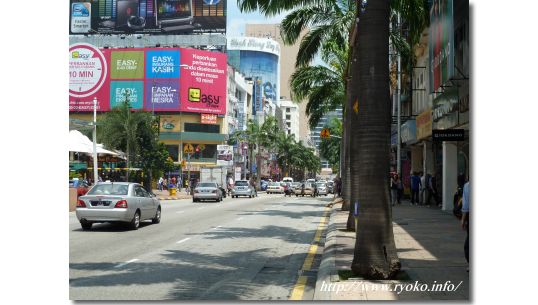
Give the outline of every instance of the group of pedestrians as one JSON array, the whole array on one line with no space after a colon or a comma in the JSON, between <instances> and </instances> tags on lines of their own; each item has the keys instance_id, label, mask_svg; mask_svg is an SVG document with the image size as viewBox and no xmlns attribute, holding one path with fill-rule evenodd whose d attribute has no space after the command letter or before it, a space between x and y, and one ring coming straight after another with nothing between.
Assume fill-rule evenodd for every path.
<instances>
[{"instance_id":1,"label":"group of pedestrians","mask_svg":"<svg viewBox=\"0 0 538 305\"><path fill-rule=\"evenodd\" d=\"M167 190L170 188L176 188L181 191L182 185L182 181L181 177L177 177L173 176L169 180L165 177L160 176L158 180L157 185L158 190L160 191Z\"/></svg>"},{"instance_id":2,"label":"group of pedestrians","mask_svg":"<svg viewBox=\"0 0 538 305\"><path fill-rule=\"evenodd\" d=\"M410 178L411 200L411 205L430 205L433 198L437 206L441 206L441 203L437 186L437 180L435 175L428 174L424 175L423 172L417 173L418 172L413 172Z\"/></svg>"}]
</instances>

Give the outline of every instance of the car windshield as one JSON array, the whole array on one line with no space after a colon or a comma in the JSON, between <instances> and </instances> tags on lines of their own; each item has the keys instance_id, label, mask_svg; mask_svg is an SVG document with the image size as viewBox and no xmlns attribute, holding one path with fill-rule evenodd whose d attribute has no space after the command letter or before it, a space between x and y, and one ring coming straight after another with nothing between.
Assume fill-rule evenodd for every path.
<instances>
[{"instance_id":1,"label":"car windshield","mask_svg":"<svg viewBox=\"0 0 538 305\"><path fill-rule=\"evenodd\" d=\"M124 184L115 184L111 183L113 184L99 184L93 187L87 194L90 195L127 195L128 193L128 185Z\"/></svg>"},{"instance_id":2,"label":"car windshield","mask_svg":"<svg viewBox=\"0 0 538 305\"><path fill-rule=\"evenodd\" d=\"M276 182L273 182L268 185L272 186L280 186L280 183Z\"/></svg>"},{"instance_id":3,"label":"car windshield","mask_svg":"<svg viewBox=\"0 0 538 305\"><path fill-rule=\"evenodd\" d=\"M214 183L200 183L199 182L198 187L216 187L216 184Z\"/></svg>"},{"instance_id":4,"label":"car windshield","mask_svg":"<svg viewBox=\"0 0 538 305\"><path fill-rule=\"evenodd\" d=\"M235 184L237 186L248 186L248 182L246 181L236 181Z\"/></svg>"},{"instance_id":5,"label":"car windshield","mask_svg":"<svg viewBox=\"0 0 538 305\"><path fill-rule=\"evenodd\" d=\"M325 187L326 186L325 183L316 183L317 187Z\"/></svg>"}]
</instances>

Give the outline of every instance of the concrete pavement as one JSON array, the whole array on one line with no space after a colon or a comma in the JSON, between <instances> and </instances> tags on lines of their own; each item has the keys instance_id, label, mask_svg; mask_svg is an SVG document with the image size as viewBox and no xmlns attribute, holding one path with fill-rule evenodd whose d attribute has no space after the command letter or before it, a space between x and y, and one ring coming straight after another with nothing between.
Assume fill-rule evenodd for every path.
<instances>
[{"instance_id":1,"label":"concrete pavement","mask_svg":"<svg viewBox=\"0 0 538 305\"><path fill-rule=\"evenodd\" d=\"M325 247L316 284L314 299L321 300L468 300L470 296L470 287L469 274L466 270L467 263L464 257L463 246L466 234L460 227L459 222L455 217L436 208L421 206L412 206L405 201L403 204L393 207L393 228L397 250L402 266L402 275L400 279L389 281L370 281L359 278L340 279L339 273L349 272L352 260L355 243L355 233L346 231L348 211L341 211L341 204L335 204L332 209L325 241ZM393 291L382 291L386 288Z\"/></svg>"}]
</instances>

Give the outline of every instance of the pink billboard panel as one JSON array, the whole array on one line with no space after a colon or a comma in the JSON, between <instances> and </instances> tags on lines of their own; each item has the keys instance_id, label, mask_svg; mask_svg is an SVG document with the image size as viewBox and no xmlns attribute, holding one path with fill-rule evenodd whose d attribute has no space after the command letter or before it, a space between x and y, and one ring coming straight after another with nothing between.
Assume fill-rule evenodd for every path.
<instances>
[{"instance_id":1,"label":"pink billboard panel","mask_svg":"<svg viewBox=\"0 0 538 305\"><path fill-rule=\"evenodd\" d=\"M189 66L181 70L180 87L180 111L213 114L226 114L226 92L227 70L227 63L226 54L194 49L181 49L181 64Z\"/></svg>"},{"instance_id":2,"label":"pink billboard panel","mask_svg":"<svg viewBox=\"0 0 538 305\"><path fill-rule=\"evenodd\" d=\"M108 71L110 60L110 51L106 49L100 49L88 44L83 43L70 46L69 55L69 111L93 111L93 99L97 98L97 111L109 111L110 107L108 91L110 90L110 74Z\"/></svg>"}]
</instances>

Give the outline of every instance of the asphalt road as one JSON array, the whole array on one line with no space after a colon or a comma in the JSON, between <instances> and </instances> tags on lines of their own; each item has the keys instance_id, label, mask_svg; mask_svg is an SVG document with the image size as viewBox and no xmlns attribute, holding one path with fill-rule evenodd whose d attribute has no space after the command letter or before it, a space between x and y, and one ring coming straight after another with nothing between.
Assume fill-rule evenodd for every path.
<instances>
[{"instance_id":1,"label":"asphalt road","mask_svg":"<svg viewBox=\"0 0 538 305\"><path fill-rule=\"evenodd\" d=\"M131 231L119 225L105 224L94 224L91 231L82 231L74 213L69 215L70 245L70 300L287 300L291 294L308 251L322 217L325 206L332 196L317 198L286 197L279 195L260 194L258 198L227 198L221 203L208 202L194 203L190 200L162 201L162 220L160 224L142 223L138 231ZM311 294L310 280L302 299L309 299Z\"/></svg>"}]
</instances>

